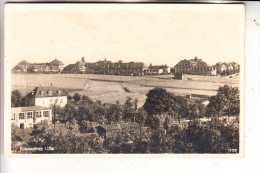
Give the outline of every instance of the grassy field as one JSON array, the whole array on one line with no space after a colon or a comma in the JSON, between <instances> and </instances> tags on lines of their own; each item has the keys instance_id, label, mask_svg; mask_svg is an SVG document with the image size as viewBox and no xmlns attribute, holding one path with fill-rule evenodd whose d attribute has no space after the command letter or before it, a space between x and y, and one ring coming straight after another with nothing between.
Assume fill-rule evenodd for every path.
<instances>
[{"instance_id":1,"label":"grassy field","mask_svg":"<svg viewBox=\"0 0 260 173\"><path fill-rule=\"evenodd\" d=\"M216 94L218 87L227 84L239 87L239 76L226 77L212 76L200 76L190 75L188 80L174 80L172 75L148 76L140 76L136 77L132 76L120 76L106 75L84 74L12 74L12 90L19 89L24 94L30 91L37 86L50 86L52 84L57 87L65 89L72 95L76 92L87 95L94 100L99 100L105 103L114 103L118 100L124 104L126 97L138 98L138 106L142 106L145 101L147 91L155 87L161 87L165 88L169 91L174 93L177 95L198 94L211 96Z\"/></svg>"}]
</instances>

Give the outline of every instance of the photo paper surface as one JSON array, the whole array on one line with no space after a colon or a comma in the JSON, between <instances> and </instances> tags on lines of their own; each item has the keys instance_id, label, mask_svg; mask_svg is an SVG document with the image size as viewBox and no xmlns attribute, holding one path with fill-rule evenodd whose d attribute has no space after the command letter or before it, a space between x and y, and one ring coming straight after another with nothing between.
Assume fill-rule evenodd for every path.
<instances>
[{"instance_id":1,"label":"photo paper surface","mask_svg":"<svg viewBox=\"0 0 260 173\"><path fill-rule=\"evenodd\" d=\"M5 38L4 42L5 68L5 116L5 153L12 157L178 157L242 157L244 153L244 25L244 6L240 4L175 4L171 3L119 4L100 3L82 4L34 4L10 3L5 6Z\"/></svg>"}]
</instances>

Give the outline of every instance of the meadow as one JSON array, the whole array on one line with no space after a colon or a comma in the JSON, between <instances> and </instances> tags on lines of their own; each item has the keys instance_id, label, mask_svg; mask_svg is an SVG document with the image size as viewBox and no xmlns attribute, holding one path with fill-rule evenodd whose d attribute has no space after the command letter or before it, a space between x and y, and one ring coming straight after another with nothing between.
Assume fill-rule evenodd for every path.
<instances>
[{"instance_id":1,"label":"meadow","mask_svg":"<svg viewBox=\"0 0 260 173\"><path fill-rule=\"evenodd\" d=\"M71 95L75 93L84 94L95 100L99 100L105 103L114 103L118 100L122 105L125 101L126 97L138 98L138 106L142 106L145 101L147 91L155 87L162 87L167 89L165 90L172 92L177 95L199 94L204 95L211 96L216 94L218 87L226 84L239 87L240 81L240 76L225 77L215 76L201 76L189 75L187 80L174 80L172 75L146 76L121 76L107 75L85 74L16 74L11 74L12 90L19 89L24 96L27 92L28 93L38 86L49 86L51 85L64 89Z\"/></svg>"}]
</instances>

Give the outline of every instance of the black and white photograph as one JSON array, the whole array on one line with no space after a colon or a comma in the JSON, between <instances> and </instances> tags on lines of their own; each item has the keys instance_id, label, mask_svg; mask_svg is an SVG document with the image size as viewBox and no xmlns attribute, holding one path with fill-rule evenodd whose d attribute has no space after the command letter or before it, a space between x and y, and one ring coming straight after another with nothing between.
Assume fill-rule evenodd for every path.
<instances>
[{"instance_id":1,"label":"black and white photograph","mask_svg":"<svg viewBox=\"0 0 260 173\"><path fill-rule=\"evenodd\" d=\"M5 71L9 80L5 80L5 101L8 108L5 112L5 129L7 149L11 155L41 154L104 154L108 155L131 154L173 154L178 157L205 154L210 157L217 155L242 156L244 151L244 107L244 46L245 8L243 4L189 4L167 3L73 3L69 4L57 3L10 3L5 5L5 22L4 45Z\"/></svg>"}]
</instances>

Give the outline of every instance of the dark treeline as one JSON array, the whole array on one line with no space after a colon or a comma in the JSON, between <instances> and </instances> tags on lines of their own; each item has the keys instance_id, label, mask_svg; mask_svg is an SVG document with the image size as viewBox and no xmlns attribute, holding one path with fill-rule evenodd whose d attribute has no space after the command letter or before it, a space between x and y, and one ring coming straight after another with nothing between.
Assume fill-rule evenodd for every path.
<instances>
[{"instance_id":1,"label":"dark treeline","mask_svg":"<svg viewBox=\"0 0 260 173\"><path fill-rule=\"evenodd\" d=\"M43 152L56 153L227 153L231 149L239 149L239 92L238 88L225 85L226 86L220 87L216 96L211 97L207 106L203 104L203 100L194 100L175 95L161 88L154 88L147 93L147 98L143 107L137 108L138 100L128 97L123 105L118 102L114 104L103 104L99 101L93 101L87 96L82 96L77 93L72 96L68 96L68 104L63 108L53 105L53 125L40 125L36 128L32 129L26 139L21 134L21 130L12 126L12 147L13 151L17 150L17 146L22 143L23 147L53 147L54 151L45 149ZM103 138L96 133L95 124L103 125L125 122L135 122L140 124L142 128L140 135L133 135L126 133L115 134L107 138ZM207 117L208 121L200 121L203 117ZM234 117L231 122L229 117Z\"/></svg>"}]
</instances>

